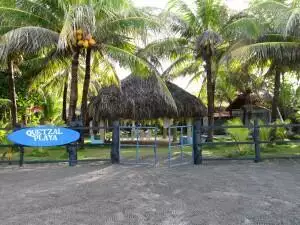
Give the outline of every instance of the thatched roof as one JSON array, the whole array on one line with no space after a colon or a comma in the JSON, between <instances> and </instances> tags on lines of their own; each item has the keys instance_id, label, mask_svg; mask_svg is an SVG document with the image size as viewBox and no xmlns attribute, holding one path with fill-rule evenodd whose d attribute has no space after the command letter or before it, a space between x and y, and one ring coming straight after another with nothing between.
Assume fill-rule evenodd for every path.
<instances>
[{"instance_id":1,"label":"thatched roof","mask_svg":"<svg viewBox=\"0 0 300 225\"><path fill-rule=\"evenodd\" d=\"M256 94L248 92L240 94L233 100L233 101L226 109L227 111L238 110L242 108L242 107L246 105L250 105L259 107L263 107L264 103L264 99Z\"/></svg>"},{"instance_id":2,"label":"thatched roof","mask_svg":"<svg viewBox=\"0 0 300 225\"><path fill-rule=\"evenodd\" d=\"M191 94L186 91L175 84L170 82L166 82L166 84L176 104L178 113L178 117L185 118L189 118L193 117L194 118L199 117L203 117L207 115L207 110L205 106L198 98Z\"/></svg>"},{"instance_id":3,"label":"thatched roof","mask_svg":"<svg viewBox=\"0 0 300 225\"><path fill-rule=\"evenodd\" d=\"M121 81L121 87L112 86L108 88L104 88L100 90L98 96L93 98L89 106L89 114L94 120L98 121L101 119L129 119L138 120L151 119L165 117L177 117L177 108L175 102L163 81L161 81L159 77L153 75L148 78L142 78L132 75Z\"/></svg>"}]
</instances>

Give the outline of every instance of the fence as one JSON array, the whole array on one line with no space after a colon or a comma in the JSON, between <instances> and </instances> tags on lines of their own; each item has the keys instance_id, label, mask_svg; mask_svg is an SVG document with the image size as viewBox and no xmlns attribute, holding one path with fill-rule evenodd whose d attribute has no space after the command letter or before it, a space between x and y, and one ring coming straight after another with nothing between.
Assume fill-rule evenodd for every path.
<instances>
[{"instance_id":1,"label":"fence","mask_svg":"<svg viewBox=\"0 0 300 225\"><path fill-rule=\"evenodd\" d=\"M9 163L23 165L23 163L56 163L63 162L71 164L74 163L100 161L116 163L145 164L156 166L160 163L160 156L169 167L178 165L189 164L200 164L206 160L253 160L256 162L266 159L300 158L300 153L287 156L283 156L278 154L268 155L263 150L266 144L271 144L276 145L275 149L280 147L279 145L284 144L299 143L300 139L288 140L260 140L261 132L266 128L271 129L286 128L284 129L299 128L300 124L261 125L255 120L253 125L245 126L202 126L198 120L193 126L175 126L169 127L167 144L166 148L160 146L157 127L136 127L120 126L118 122L114 122L112 127L75 127L70 128L80 132L85 139L84 143L78 142L63 146L37 148L8 144L0 144L0 159L0 164ZM236 140L216 141L210 142L206 140L206 133L208 129L237 129L242 128L250 130L251 135L247 140L243 141ZM226 148L223 146L236 146L239 145L245 145L254 147L246 157L229 157L222 155L219 157L211 157L205 154L206 148L210 148L212 153L219 146ZM49 149L48 154L52 157L44 157L43 160L33 155L34 151L39 152L40 149ZM192 140L184 142L184 130L190 129L192 133ZM94 134L100 133L101 130L106 133L106 140L99 140L94 138ZM181 134L179 136L179 141L174 142L172 139L172 128ZM77 155L72 159L71 154L65 150L73 147ZM1 159L4 154L10 154L14 155L7 160ZM179 157L174 157L174 149L179 149ZM0 129L0 132L10 132L5 129ZM146 132L147 130L153 135L147 136ZM15 150L11 153L10 148ZM167 150L167 155L165 155L165 149ZM127 137L123 134L127 132Z\"/></svg>"},{"instance_id":2,"label":"fence","mask_svg":"<svg viewBox=\"0 0 300 225\"><path fill-rule=\"evenodd\" d=\"M263 125L259 125L257 120L255 120L253 125L245 126L201 126L201 122L196 122L194 129L194 154L199 154L199 156L194 157L194 164L201 164L203 160L230 160L233 158L223 158L225 157L217 158L204 158L202 154L204 146L230 145L254 145L254 157L238 158L234 159L241 160L253 160L258 163L264 159L272 159L295 158L300 158L300 150L298 155L288 156L277 156L275 155L271 156L267 156L261 157L262 152L261 150L262 145L269 144L275 144L277 145L282 144L299 143L300 139L288 140L260 140L260 134L262 129L267 128L271 129L286 128L296 128L300 127L300 124L283 124ZM210 129L215 130L215 129L228 129L233 128L231 129L245 128L251 131L252 140L242 141L220 141L216 142L208 141L202 141L202 133Z\"/></svg>"}]
</instances>

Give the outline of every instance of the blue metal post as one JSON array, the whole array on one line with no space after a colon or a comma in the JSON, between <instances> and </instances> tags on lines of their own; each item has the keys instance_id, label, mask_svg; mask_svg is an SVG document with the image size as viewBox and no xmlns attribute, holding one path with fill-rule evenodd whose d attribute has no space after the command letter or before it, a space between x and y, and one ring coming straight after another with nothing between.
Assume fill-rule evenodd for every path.
<instances>
[{"instance_id":1,"label":"blue metal post","mask_svg":"<svg viewBox=\"0 0 300 225\"><path fill-rule=\"evenodd\" d=\"M121 136L119 139L119 152L118 150L119 156L119 162L121 162ZM119 130L118 132L120 137L121 131L120 126L118 126Z\"/></svg>"},{"instance_id":2,"label":"blue metal post","mask_svg":"<svg viewBox=\"0 0 300 225\"><path fill-rule=\"evenodd\" d=\"M192 161L194 158L194 152L192 148ZM193 126L191 126L192 132L193 135L193 130L194 130ZM193 144L193 139L192 141L192 146ZM201 136L200 137L201 139Z\"/></svg>"},{"instance_id":3,"label":"blue metal post","mask_svg":"<svg viewBox=\"0 0 300 225\"><path fill-rule=\"evenodd\" d=\"M172 152L171 145L170 130L170 126L168 129L169 142L168 149L168 167L171 167L171 153L172 155L171 150Z\"/></svg>"},{"instance_id":4,"label":"blue metal post","mask_svg":"<svg viewBox=\"0 0 300 225\"><path fill-rule=\"evenodd\" d=\"M135 129L137 130L136 135L136 139L137 137L136 142L136 163L140 162L139 161L139 132L140 132L139 128Z\"/></svg>"},{"instance_id":5,"label":"blue metal post","mask_svg":"<svg viewBox=\"0 0 300 225\"><path fill-rule=\"evenodd\" d=\"M199 147L198 138L199 138L201 143L201 139L200 140L201 135L201 121L196 121L194 125L193 132L193 156L194 156L193 160L195 165L203 164L202 163L202 151Z\"/></svg>"},{"instance_id":6,"label":"blue metal post","mask_svg":"<svg viewBox=\"0 0 300 225\"><path fill-rule=\"evenodd\" d=\"M259 133L260 133L258 121L256 118L254 121L254 129L253 136L255 148L255 160L253 160L257 163L261 161L260 150L260 145L259 141L260 143Z\"/></svg>"},{"instance_id":7,"label":"blue metal post","mask_svg":"<svg viewBox=\"0 0 300 225\"><path fill-rule=\"evenodd\" d=\"M154 166L156 167L158 159L157 161L157 127L155 127L155 132L154 136L155 134L154 145Z\"/></svg>"},{"instance_id":8,"label":"blue metal post","mask_svg":"<svg viewBox=\"0 0 300 225\"><path fill-rule=\"evenodd\" d=\"M120 147L120 128L119 121L114 121L113 124L113 133L112 138L111 155L111 161L113 164L117 164L120 163L120 151L119 153Z\"/></svg>"},{"instance_id":9,"label":"blue metal post","mask_svg":"<svg viewBox=\"0 0 300 225\"><path fill-rule=\"evenodd\" d=\"M180 140L181 140L180 143L181 157L181 164L183 160L183 127L181 127ZM177 132L177 128L175 128L176 130Z\"/></svg>"}]
</instances>

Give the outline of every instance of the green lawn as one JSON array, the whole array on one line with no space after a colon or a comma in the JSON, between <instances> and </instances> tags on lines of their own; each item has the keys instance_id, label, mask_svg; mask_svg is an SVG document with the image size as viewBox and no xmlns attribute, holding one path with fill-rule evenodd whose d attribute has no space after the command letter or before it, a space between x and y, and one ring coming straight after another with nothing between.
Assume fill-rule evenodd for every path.
<instances>
[{"instance_id":1,"label":"green lawn","mask_svg":"<svg viewBox=\"0 0 300 225\"><path fill-rule=\"evenodd\" d=\"M239 149L237 145L203 145L202 148L203 156L207 158L209 157L213 158L217 157L226 158L254 157L254 147L249 145L242 145ZM58 160L67 160L68 156L65 147L35 148L25 148L25 154L24 159L25 161ZM261 148L261 157L286 156L300 156L300 145L292 144L285 144L283 145L266 145ZM82 149L78 149L78 159L82 160L89 159L110 159L110 146L93 146L89 145ZM121 157L128 159L135 159L137 150L135 147L121 147ZM150 158L154 157L153 148L140 147L138 151L141 159ZM157 147L157 154L159 159L167 159L168 155L168 147ZM192 155L192 147L188 146L181 149L187 158ZM181 151L180 147L171 147L172 157L180 155ZM6 160L6 158L1 159L3 153L7 151L8 147L0 148L0 160ZM14 152L12 159L17 161L19 158L19 152Z\"/></svg>"}]
</instances>

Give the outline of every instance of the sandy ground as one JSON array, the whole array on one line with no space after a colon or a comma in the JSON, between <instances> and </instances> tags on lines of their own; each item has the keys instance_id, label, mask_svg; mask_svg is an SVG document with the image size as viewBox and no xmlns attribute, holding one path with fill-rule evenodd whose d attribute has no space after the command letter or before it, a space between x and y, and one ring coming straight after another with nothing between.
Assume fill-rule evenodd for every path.
<instances>
[{"instance_id":1,"label":"sandy ground","mask_svg":"<svg viewBox=\"0 0 300 225\"><path fill-rule=\"evenodd\" d=\"M287 225L291 224L296 225L300 224L300 161L290 161L284 160L259 163L230 161L222 162L212 162L198 167L188 166L183 166L171 168L157 168L141 166L82 165L75 168L69 168L65 166L38 166L28 165L21 169L14 167L0 168L0 225L7 225L18 224L27 225L61 224L68 225L105 225L112 224L125 225L130 224L195 225L206 224L217 225L221 224L228 225L248 224L273 225L280 224Z\"/></svg>"}]
</instances>

